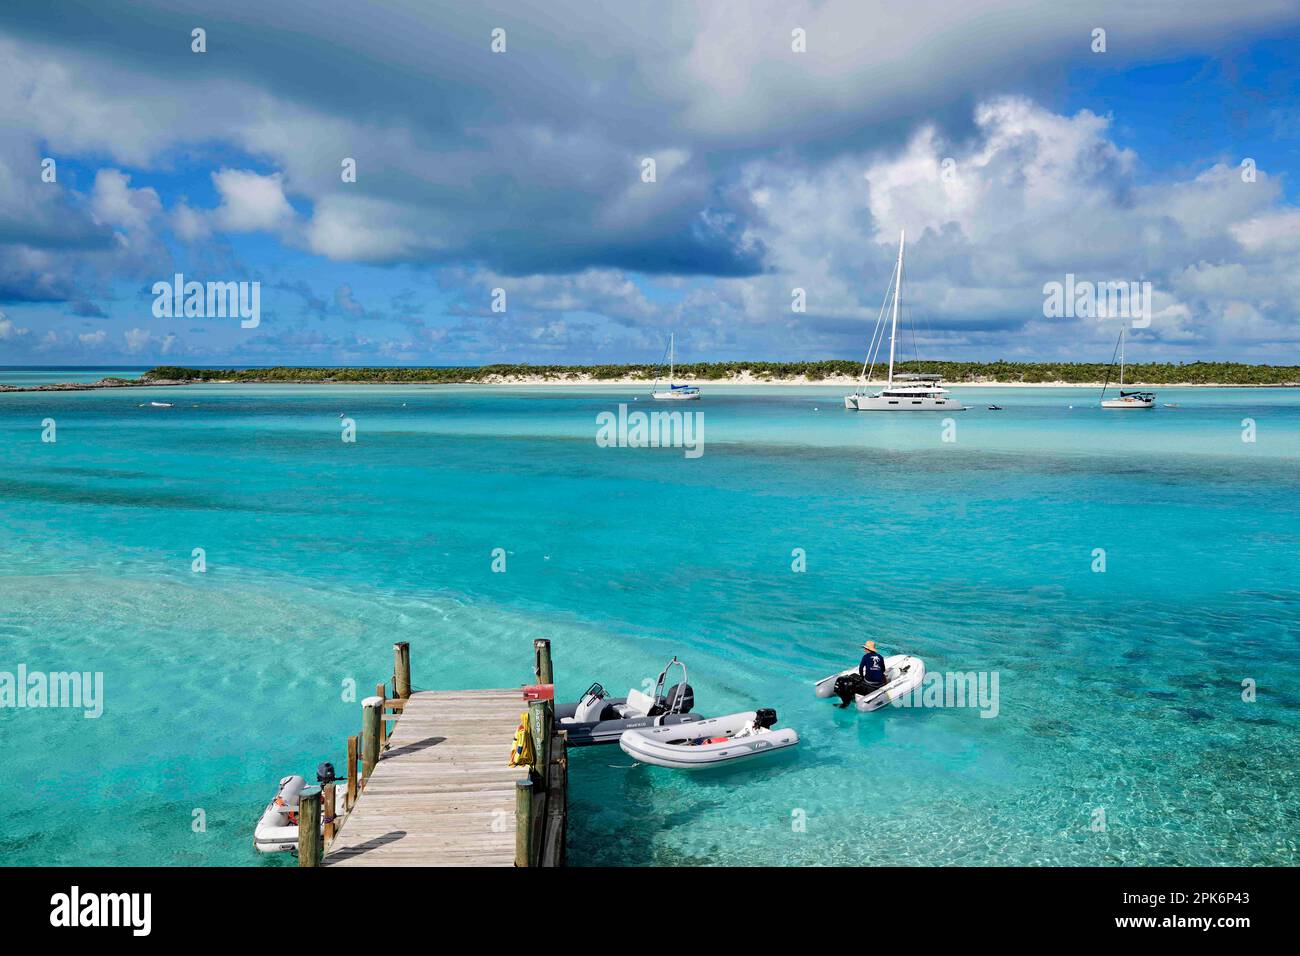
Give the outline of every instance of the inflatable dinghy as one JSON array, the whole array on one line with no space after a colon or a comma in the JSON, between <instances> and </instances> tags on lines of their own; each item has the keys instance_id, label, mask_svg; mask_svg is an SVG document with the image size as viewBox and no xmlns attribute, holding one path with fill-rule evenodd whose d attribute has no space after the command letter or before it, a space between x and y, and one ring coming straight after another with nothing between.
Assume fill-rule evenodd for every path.
<instances>
[{"instance_id":1,"label":"inflatable dinghy","mask_svg":"<svg viewBox=\"0 0 1300 956\"><path fill-rule=\"evenodd\" d=\"M667 726L625 731L619 741L621 749L640 762L676 769L702 769L780 751L798 745L799 735L792 729L775 730L776 712L770 708L707 719L682 726Z\"/></svg>"},{"instance_id":2,"label":"inflatable dinghy","mask_svg":"<svg viewBox=\"0 0 1300 956\"><path fill-rule=\"evenodd\" d=\"M693 690L687 682L685 665L674 657L659 676L653 696L631 688L625 698L611 698L600 683L593 683L576 704L556 704L555 712L558 728L567 731L569 746L584 746L616 743L625 731L698 722L704 718L690 713L694 703ZM664 690L667 675L674 666L681 667L682 681Z\"/></svg>"},{"instance_id":3,"label":"inflatable dinghy","mask_svg":"<svg viewBox=\"0 0 1300 956\"><path fill-rule=\"evenodd\" d=\"M290 775L281 779L277 793L262 815L255 829L254 848L262 853L297 852L299 843L298 809L300 797L309 785L302 775ZM317 779L319 786L336 782L335 771L331 763L323 763L318 766ZM322 814L322 831L325 821Z\"/></svg>"},{"instance_id":4,"label":"inflatable dinghy","mask_svg":"<svg viewBox=\"0 0 1300 956\"><path fill-rule=\"evenodd\" d=\"M302 775L290 775L281 779L277 794L265 810L255 829L254 846L261 853L296 852L298 848L298 807L300 794L309 785Z\"/></svg>"},{"instance_id":5,"label":"inflatable dinghy","mask_svg":"<svg viewBox=\"0 0 1300 956\"><path fill-rule=\"evenodd\" d=\"M900 654L885 657L886 682L880 687L865 695L856 695L857 709L861 712L873 711L905 696L921 685L925 675L925 665L921 659L913 656ZM823 698L836 696L835 685L838 678L859 673L856 667L829 676L817 682L815 686L816 696Z\"/></svg>"}]
</instances>

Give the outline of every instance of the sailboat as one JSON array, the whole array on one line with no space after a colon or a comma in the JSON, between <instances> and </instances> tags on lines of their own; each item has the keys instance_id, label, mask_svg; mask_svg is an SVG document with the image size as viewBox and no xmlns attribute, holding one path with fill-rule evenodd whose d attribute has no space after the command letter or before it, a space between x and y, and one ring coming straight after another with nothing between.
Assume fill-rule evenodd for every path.
<instances>
[{"instance_id":1,"label":"sailboat","mask_svg":"<svg viewBox=\"0 0 1300 956\"><path fill-rule=\"evenodd\" d=\"M886 386L878 392L867 392L866 386L883 338L882 334L883 305L870 343L857 390L843 398L845 409L864 411L961 411L966 409L959 401L951 397L941 383L942 375L906 374L894 375L895 347L900 306L905 240L905 230L900 233L900 242L896 267L891 282L893 293L888 376Z\"/></svg>"},{"instance_id":2,"label":"sailboat","mask_svg":"<svg viewBox=\"0 0 1300 956\"><path fill-rule=\"evenodd\" d=\"M654 386L651 395L652 399L659 400L698 400L700 396L700 389L695 386L682 384L678 385L672 383L675 369L675 334L670 334L670 341L668 350L670 366L667 390L661 390ZM658 379L655 384L657 387Z\"/></svg>"},{"instance_id":3,"label":"sailboat","mask_svg":"<svg viewBox=\"0 0 1300 956\"><path fill-rule=\"evenodd\" d=\"M1155 401L1155 393L1148 391L1123 391L1125 366L1124 353L1125 334L1126 329L1122 327L1120 331L1116 347L1118 352L1120 367L1120 374L1119 383L1120 393L1119 398L1109 400L1104 397L1109 381L1110 368L1114 366L1114 354L1107 372L1107 381L1103 384L1102 399L1099 406L1109 409L1149 409L1154 407Z\"/></svg>"}]
</instances>

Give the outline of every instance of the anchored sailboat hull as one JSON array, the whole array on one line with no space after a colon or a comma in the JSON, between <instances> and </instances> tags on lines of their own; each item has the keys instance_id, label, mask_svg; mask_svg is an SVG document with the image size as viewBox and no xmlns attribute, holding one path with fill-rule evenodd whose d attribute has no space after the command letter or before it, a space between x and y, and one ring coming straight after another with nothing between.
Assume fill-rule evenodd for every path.
<instances>
[{"instance_id":1,"label":"anchored sailboat hull","mask_svg":"<svg viewBox=\"0 0 1300 956\"><path fill-rule=\"evenodd\" d=\"M895 354L903 273L905 232L900 232L898 256L890 287L893 291L888 374L887 384L877 393L866 392L866 384L875 365L875 355L884 339L877 337L884 314L883 305L863 367L859 390L844 397L844 405L847 410L875 412L949 412L966 410L965 406L950 396L941 384L941 376L928 374L909 374L895 375Z\"/></svg>"},{"instance_id":2,"label":"anchored sailboat hull","mask_svg":"<svg viewBox=\"0 0 1300 956\"><path fill-rule=\"evenodd\" d=\"M964 411L968 408L955 399L937 398L927 396L919 397L856 394L845 396L845 409L860 411L886 411L890 412L909 411L930 411L945 412Z\"/></svg>"},{"instance_id":3,"label":"anchored sailboat hull","mask_svg":"<svg viewBox=\"0 0 1300 956\"><path fill-rule=\"evenodd\" d=\"M1155 407L1155 396L1153 392L1142 390L1124 391L1125 361L1124 354L1125 330L1122 326L1117 340L1116 349L1119 358L1120 372L1119 380L1120 396L1114 399L1105 399L1105 393L1109 380L1110 367L1107 371L1107 383L1103 385L1102 398L1099 406L1103 409L1129 410L1134 409L1149 409ZM1110 366L1114 366L1114 355Z\"/></svg>"},{"instance_id":4,"label":"anchored sailboat hull","mask_svg":"<svg viewBox=\"0 0 1300 956\"><path fill-rule=\"evenodd\" d=\"M677 385L673 383L675 368L675 334L671 334L668 350L669 362L670 367L668 381L669 386L667 390L652 388L651 399L656 401L667 400L673 401L698 400L701 394L698 386L688 385Z\"/></svg>"}]
</instances>

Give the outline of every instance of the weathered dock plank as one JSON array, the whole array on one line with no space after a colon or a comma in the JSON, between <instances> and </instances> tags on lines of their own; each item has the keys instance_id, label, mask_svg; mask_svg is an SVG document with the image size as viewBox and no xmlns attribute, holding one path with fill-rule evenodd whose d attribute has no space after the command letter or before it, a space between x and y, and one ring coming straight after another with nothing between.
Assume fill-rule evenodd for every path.
<instances>
[{"instance_id":1,"label":"weathered dock plank","mask_svg":"<svg viewBox=\"0 0 1300 956\"><path fill-rule=\"evenodd\" d=\"M527 777L527 769L507 766L510 743L521 712L527 709L518 688L488 690L422 691L410 695L360 796L325 855L325 866L511 866L515 863L516 813L516 782Z\"/></svg>"}]
</instances>

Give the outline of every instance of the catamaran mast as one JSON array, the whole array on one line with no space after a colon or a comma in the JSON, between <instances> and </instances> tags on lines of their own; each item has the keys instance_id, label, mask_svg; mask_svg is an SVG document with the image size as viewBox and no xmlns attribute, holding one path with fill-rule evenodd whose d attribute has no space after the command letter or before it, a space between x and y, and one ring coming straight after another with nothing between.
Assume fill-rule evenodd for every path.
<instances>
[{"instance_id":1,"label":"catamaran mast","mask_svg":"<svg viewBox=\"0 0 1300 956\"><path fill-rule=\"evenodd\" d=\"M1121 390L1124 383L1125 362L1124 353L1125 328L1121 327L1120 338L1120 362L1121 366L1119 383Z\"/></svg>"},{"instance_id":2,"label":"catamaran mast","mask_svg":"<svg viewBox=\"0 0 1300 956\"><path fill-rule=\"evenodd\" d=\"M896 269L892 315L891 344L888 377L888 385L892 385L894 370L895 344L899 311L899 301L904 253L905 230L901 230L900 235L900 244Z\"/></svg>"},{"instance_id":3,"label":"catamaran mast","mask_svg":"<svg viewBox=\"0 0 1300 956\"><path fill-rule=\"evenodd\" d=\"M670 389L672 388L674 377L675 351L675 333L670 333L670 375L669 379Z\"/></svg>"}]
</instances>

